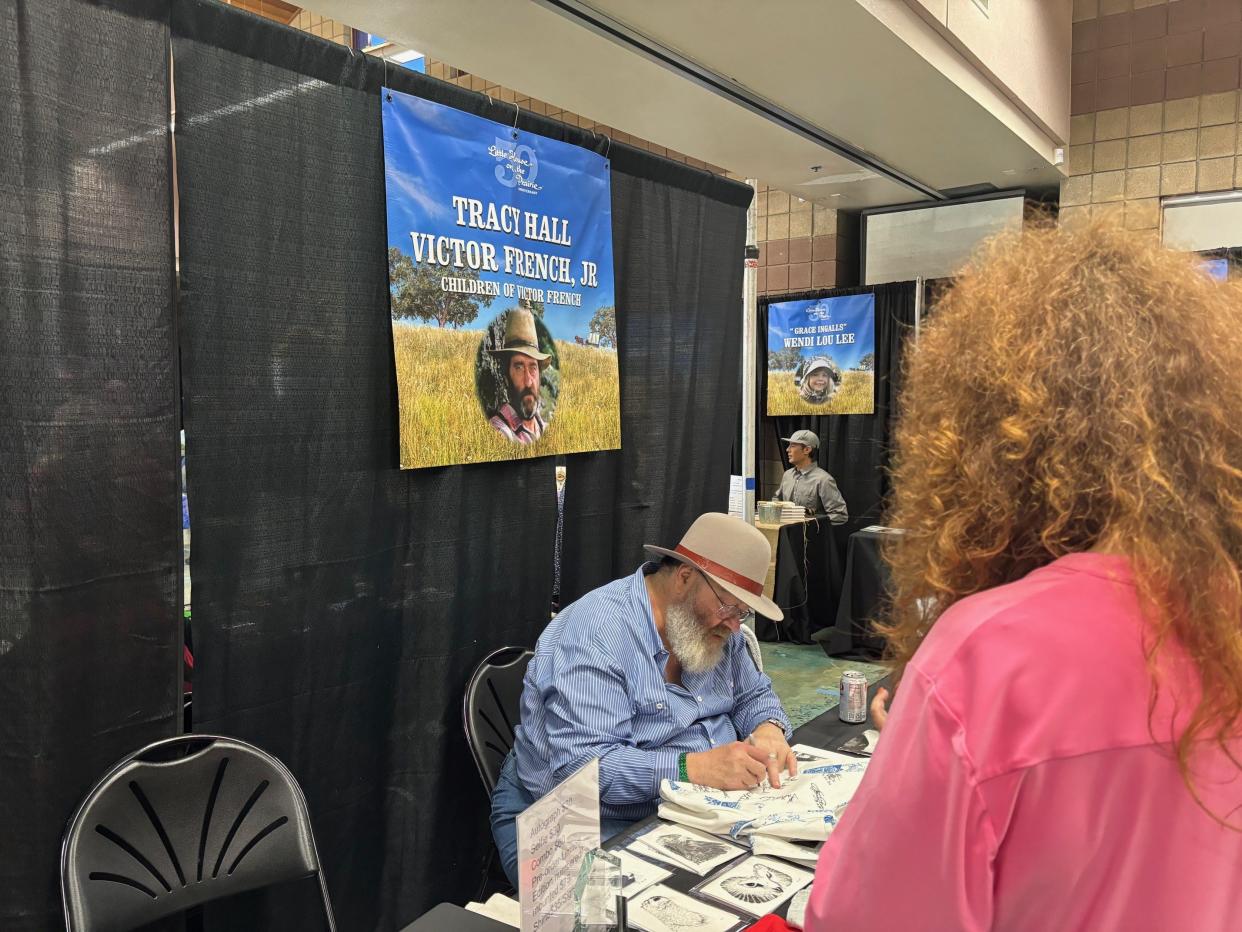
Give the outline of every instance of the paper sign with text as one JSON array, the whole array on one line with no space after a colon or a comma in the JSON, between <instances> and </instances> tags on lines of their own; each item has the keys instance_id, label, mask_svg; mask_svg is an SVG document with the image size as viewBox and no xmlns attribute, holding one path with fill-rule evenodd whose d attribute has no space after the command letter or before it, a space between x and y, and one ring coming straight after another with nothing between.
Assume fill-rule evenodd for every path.
<instances>
[{"instance_id":1,"label":"paper sign with text","mask_svg":"<svg viewBox=\"0 0 1242 932\"><path fill-rule=\"evenodd\" d=\"M592 760L517 817L519 896L521 908L521 932L573 932L576 912L575 888L583 858L600 844L599 789L599 761Z\"/></svg>"}]
</instances>

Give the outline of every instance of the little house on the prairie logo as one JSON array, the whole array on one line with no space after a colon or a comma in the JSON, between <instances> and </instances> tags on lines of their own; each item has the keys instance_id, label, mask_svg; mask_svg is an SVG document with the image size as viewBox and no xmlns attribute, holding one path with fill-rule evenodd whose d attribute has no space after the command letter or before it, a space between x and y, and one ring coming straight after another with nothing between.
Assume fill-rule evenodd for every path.
<instances>
[{"instance_id":1,"label":"little house on the prairie logo","mask_svg":"<svg viewBox=\"0 0 1242 932\"><path fill-rule=\"evenodd\" d=\"M534 182L538 172L538 158L533 148L522 144L513 145L501 139L497 138L487 151L498 163L495 168L495 177L503 185L523 193L535 195L542 191L542 186Z\"/></svg>"},{"instance_id":2,"label":"little house on the prairie logo","mask_svg":"<svg viewBox=\"0 0 1242 932\"><path fill-rule=\"evenodd\" d=\"M807 317L813 321L827 321L831 319L831 311L830 307L823 305L817 305L807 310Z\"/></svg>"}]
</instances>

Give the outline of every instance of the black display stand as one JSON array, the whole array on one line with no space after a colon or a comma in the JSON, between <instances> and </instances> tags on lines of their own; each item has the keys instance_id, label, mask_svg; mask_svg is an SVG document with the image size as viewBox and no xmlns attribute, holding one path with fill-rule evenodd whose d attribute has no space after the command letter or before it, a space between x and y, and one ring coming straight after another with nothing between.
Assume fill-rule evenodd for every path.
<instances>
[{"instance_id":1,"label":"black display stand","mask_svg":"<svg viewBox=\"0 0 1242 932\"><path fill-rule=\"evenodd\" d=\"M864 529L849 536L839 604L835 616L835 624L816 633L815 638L827 654L877 657L883 652L884 640L875 634L873 624L884 612L889 589L889 573L881 554L882 542L891 531L879 531Z\"/></svg>"},{"instance_id":2,"label":"black display stand","mask_svg":"<svg viewBox=\"0 0 1242 932\"><path fill-rule=\"evenodd\" d=\"M774 623L760 616L756 621L756 634L761 641L782 641L804 644L814 643L813 636L819 631L831 627L836 616L838 603L841 597L844 565L838 540L839 533L825 517L783 526L779 532L773 599L786 615L781 623Z\"/></svg>"}]
</instances>

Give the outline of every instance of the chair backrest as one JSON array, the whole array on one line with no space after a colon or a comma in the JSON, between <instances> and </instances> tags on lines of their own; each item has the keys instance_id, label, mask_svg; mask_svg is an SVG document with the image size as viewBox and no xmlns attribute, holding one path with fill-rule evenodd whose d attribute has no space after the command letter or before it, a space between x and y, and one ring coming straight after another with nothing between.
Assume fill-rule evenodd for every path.
<instances>
[{"instance_id":1,"label":"chair backrest","mask_svg":"<svg viewBox=\"0 0 1242 932\"><path fill-rule=\"evenodd\" d=\"M491 653L480 663L469 680L463 701L463 723L468 743L488 794L494 790L502 765L514 742L515 730L520 718L520 704L524 675L534 651L519 647L505 647Z\"/></svg>"},{"instance_id":2,"label":"chair backrest","mask_svg":"<svg viewBox=\"0 0 1242 932\"><path fill-rule=\"evenodd\" d=\"M304 797L293 775L274 757L244 741L220 736L188 735L155 742L117 763L87 795L71 819L61 846L61 882L67 929L73 932L128 930L218 898L288 880L317 876L328 929L336 929Z\"/></svg>"},{"instance_id":3,"label":"chair backrest","mask_svg":"<svg viewBox=\"0 0 1242 932\"><path fill-rule=\"evenodd\" d=\"M759 672L763 672L764 668L762 655L760 645L755 631L747 625L742 625L739 629L743 635L746 642L747 649Z\"/></svg>"}]
</instances>

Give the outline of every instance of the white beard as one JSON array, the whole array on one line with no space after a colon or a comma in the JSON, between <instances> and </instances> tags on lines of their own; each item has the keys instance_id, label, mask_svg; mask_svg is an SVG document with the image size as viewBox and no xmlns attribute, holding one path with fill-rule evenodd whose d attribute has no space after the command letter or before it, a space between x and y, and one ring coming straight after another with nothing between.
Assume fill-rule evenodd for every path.
<instances>
[{"instance_id":1,"label":"white beard","mask_svg":"<svg viewBox=\"0 0 1242 932\"><path fill-rule=\"evenodd\" d=\"M714 668L723 657L727 639L722 639L706 631L684 603L667 606L665 613L665 624L670 646L684 671L694 674L704 673Z\"/></svg>"}]
</instances>

